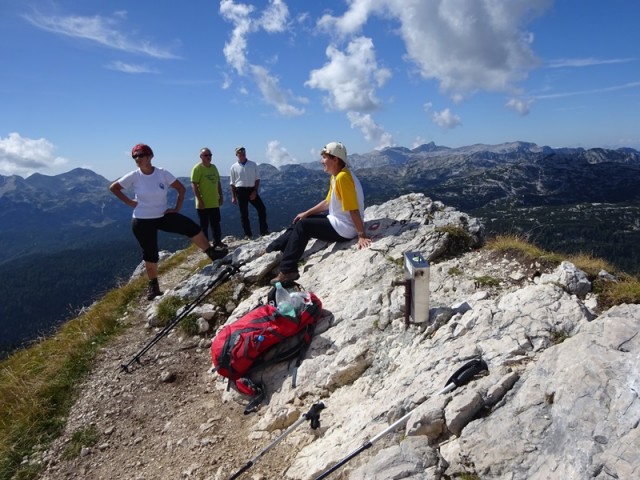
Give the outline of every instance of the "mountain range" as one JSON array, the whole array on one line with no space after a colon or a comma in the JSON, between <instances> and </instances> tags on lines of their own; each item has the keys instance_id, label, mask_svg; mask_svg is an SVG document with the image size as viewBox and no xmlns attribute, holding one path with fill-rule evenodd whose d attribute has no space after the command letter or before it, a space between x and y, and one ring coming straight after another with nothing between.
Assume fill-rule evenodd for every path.
<instances>
[{"instance_id":1,"label":"mountain range","mask_svg":"<svg viewBox=\"0 0 640 480\"><path fill-rule=\"evenodd\" d=\"M524 142L513 142L497 145L475 145L453 148L428 143L412 149L395 147L349 156L350 165L362 182L368 205L377 204L406 193L417 192L473 215L483 221L489 233L510 233L523 235L544 248L570 253L585 252L604 258L620 269L633 274L640 272L640 259L634 253L640 237L640 152L629 148L613 149L552 148ZM0 279L0 352L9 350L47 331L129 276L140 260L139 250L129 227L131 211L108 191L109 180L87 169L76 169L60 175L0 176ZM296 213L313 205L326 194L328 179L319 161L305 164L284 165L278 169L268 164L261 164L261 194L268 209L270 230L276 231L286 227ZM241 236L239 214L225 190L226 202L221 209L223 235ZM172 250L183 248L188 243L182 238L164 234L159 242L162 248ZM196 220L192 193L188 187L183 212ZM222 177L223 186L228 185L228 177ZM187 187L190 180L180 178Z\"/></svg>"}]
</instances>

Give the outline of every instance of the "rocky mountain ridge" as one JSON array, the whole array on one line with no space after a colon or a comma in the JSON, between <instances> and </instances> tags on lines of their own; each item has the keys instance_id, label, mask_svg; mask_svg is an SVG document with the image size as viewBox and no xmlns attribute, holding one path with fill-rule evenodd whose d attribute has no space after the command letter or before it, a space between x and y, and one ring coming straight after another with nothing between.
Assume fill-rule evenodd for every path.
<instances>
[{"instance_id":1,"label":"rocky mountain ridge","mask_svg":"<svg viewBox=\"0 0 640 480\"><path fill-rule=\"evenodd\" d=\"M274 365L260 374L268 389L267 401L254 415L241 415L246 398L226 389L226 382L209 373L211 362L208 350L213 331L201 338L184 337L176 331L161 342L130 375L118 369L154 334L143 327L154 320L156 301L141 314L134 308L121 319L130 326L125 337L103 351L102 360L83 388L83 393L71 414L65 436L49 450L24 461L40 461L48 465L41 479L77 478L98 479L228 478L304 414L313 403L322 400L321 427L313 431L304 423L259 461L242 478L265 479L312 479L410 411L406 426L391 433L329 477L337 479L418 479L471 478L530 479L637 478L640 464L639 305L623 305L601 312L587 276L567 262L555 267L479 249L484 231L477 219L416 193L366 209L367 232L375 239L371 248L357 251L353 244L314 243L305 255L299 282L323 301L324 313L293 389L286 364ZM203 320L223 317L230 323L266 297L266 281L277 267L278 253L264 254L266 239L238 245L226 260L243 265L225 305L203 304L198 311ZM393 282L403 278L402 258L407 251L420 252L430 260L430 324L405 326L404 291ZM167 294L193 299L224 265L214 264L192 274L188 265L160 281ZM450 393L436 396L455 369L474 357L486 361L490 370ZM98 442L83 449L79 457L65 460L61 455L74 432L91 427L99 432Z\"/></svg>"},{"instance_id":2,"label":"rocky mountain ridge","mask_svg":"<svg viewBox=\"0 0 640 480\"><path fill-rule=\"evenodd\" d=\"M586 252L602 258L630 274L640 273L640 257L634 254L640 238L640 154L634 149L554 149L525 142L512 142L498 145L477 145L455 148L426 144L413 149L394 147L349 157L365 189L367 206L411 192L423 193L481 219L490 233L515 233L527 238L545 249L570 253ZM130 209L108 192L109 181L88 170L78 169L52 177L37 174L27 178L0 176L0 222L10 228L0 229L0 277L7 278L6 285L0 287L0 354L46 332L69 316L70 312L91 303L96 294L115 285L114 279L128 274L138 260L138 249L130 231ZM326 192L328 180L317 161L303 165L285 165L280 169L264 164L260 166L263 178L261 193L268 209L270 229L283 229L298 212L314 205ZM41 265L46 272L59 269L60 258L71 256L78 258L108 259L111 263L101 266L96 282L79 285L52 282L52 295L61 301L46 312L31 308L18 298L36 298L36 304L42 303L30 277L33 265ZM242 236L238 208L227 200L221 210L223 235ZM187 242L181 236L161 235L160 245L170 250L184 248ZM90 262L73 262L76 277L89 276L98 266ZM183 212L196 220L191 190L187 189ZM6 323L13 315L24 319L19 328Z\"/></svg>"}]
</instances>

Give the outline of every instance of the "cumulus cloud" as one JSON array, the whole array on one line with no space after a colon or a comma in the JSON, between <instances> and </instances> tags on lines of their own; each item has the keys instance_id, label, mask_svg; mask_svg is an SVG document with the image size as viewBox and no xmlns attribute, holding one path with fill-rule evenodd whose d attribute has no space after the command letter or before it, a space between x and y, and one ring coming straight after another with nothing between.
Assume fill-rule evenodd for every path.
<instances>
[{"instance_id":1,"label":"cumulus cloud","mask_svg":"<svg viewBox=\"0 0 640 480\"><path fill-rule=\"evenodd\" d=\"M304 109L296 108L289 103L289 99L292 94L279 88L278 81L266 68L254 65L251 68L255 81L262 94L263 99L269 104L274 106L279 113L284 116L297 116L304 113ZM298 98L299 102L305 103L306 99Z\"/></svg>"},{"instance_id":2,"label":"cumulus cloud","mask_svg":"<svg viewBox=\"0 0 640 480\"><path fill-rule=\"evenodd\" d=\"M55 148L53 144L44 138L38 139L32 139L23 137L18 133L11 133L5 138L0 137L0 173L7 175L14 175L27 176L33 173L52 167L62 166L69 161L65 158L53 156Z\"/></svg>"},{"instance_id":3,"label":"cumulus cloud","mask_svg":"<svg viewBox=\"0 0 640 480\"><path fill-rule=\"evenodd\" d=\"M510 98L506 103L506 107L514 110L523 116L527 115L530 111L531 106L534 100L528 99Z\"/></svg>"},{"instance_id":4,"label":"cumulus cloud","mask_svg":"<svg viewBox=\"0 0 640 480\"><path fill-rule=\"evenodd\" d=\"M445 108L445 109L439 112L434 112L431 117L433 122L441 128L446 130L450 130L462 124L461 120L459 116L452 113L449 108Z\"/></svg>"},{"instance_id":5,"label":"cumulus cloud","mask_svg":"<svg viewBox=\"0 0 640 480\"><path fill-rule=\"evenodd\" d=\"M223 51L225 58L230 65L235 69L238 74L243 74L247 63L246 55L247 45L247 36L254 28L250 15L254 11L254 7L250 5L238 4L231 0L222 0L220 3L220 13L224 19L232 23L234 27L232 31L230 40L226 42Z\"/></svg>"},{"instance_id":6,"label":"cumulus cloud","mask_svg":"<svg viewBox=\"0 0 640 480\"><path fill-rule=\"evenodd\" d=\"M394 145L392 136L375 122L370 114L364 114L357 112L348 112L347 115L351 123L351 127L359 129L362 133L365 139L376 144L376 149L380 149Z\"/></svg>"},{"instance_id":7,"label":"cumulus cloud","mask_svg":"<svg viewBox=\"0 0 640 480\"><path fill-rule=\"evenodd\" d=\"M375 90L383 85L391 75L388 69L378 67L373 43L371 39L366 37L359 37L349 42L345 52L339 50L336 46L330 45L326 50L326 54L330 61L321 68L311 71L309 80L304 84L310 87L327 91L328 95L325 101L330 108L342 111L349 111L370 112L379 108L380 103L375 94Z\"/></svg>"},{"instance_id":8,"label":"cumulus cloud","mask_svg":"<svg viewBox=\"0 0 640 480\"><path fill-rule=\"evenodd\" d=\"M235 71L237 75L244 76L250 74L261 93L266 103L275 107L276 111L283 116L295 116L303 114L304 110L291 104L292 99L305 104L305 98L295 98L290 92L280 89L278 81L266 67L251 63L247 56L249 35L260 30L270 33L286 32L289 13L288 8L282 0L269 0L269 4L256 19L252 17L255 11L255 6L235 2L234 0L220 0L220 13L223 18L234 25L230 38L225 44L223 51L226 61ZM231 81L226 81L225 85L230 85Z\"/></svg>"},{"instance_id":9,"label":"cumulus cloud","mask_svg":"<svg viewBox=\"0 0 640 480\"><path fill-rule=\"evenodd\" d=\"M97 15L93 16L81 16L77 15L63 16L49 16L41 14L35 14L25 15L24 18L36 27L53 33L91 41L110 48L131 53L162 59L175 59L180 58L169 49L159 47L146 40L136 40L117 29L119 23L126 15L121 11L110 17Z\"/></svg>"},{"instance_id":10,"label":"cumulus cloud","mask_svg":"<svg viewBox=\"0 0 640 480\"><path fill-rule=\"evenodd\" d=\"M379 15L399 21L398 33L404 42L408 59L416 65L423 78L437 80L442 91L458 99L479 90L510 91L514 85L525 77L528 70L536 66L538 62L531 49L532 35L521 29L522 25L551 6L554 0L503 1L489 0L464 1L460 0L352 0L349 5L349 9L342 17L323 16L317 25L328 31L337 32L342 36L357 34L372 15Z\"/></svg>"},{"instance_id":11,"label":"cumulus cloud","mask_svg":"<svg viewBox=\"0 0 640 480\"><path fill-rule=\"evenodd\" d=\"M285 31L289 13L287 5L282 0L271 0L268 6L262 14L258 24L266 31L272 33Z\"/></svg>"},{"instance_id":12,"label":"cumulus cloud","mask_svg":"<svg viewBox=\"0 0 640 480\"><path fill-rule=\"evenodd\" d=\"M281 146L280 142L276 140L273 140L268 143L265 154L267 161L278 168L283 165L290 164L294 164L298 163L296 159L283 147Z\"/></svg>"}]
</instances>

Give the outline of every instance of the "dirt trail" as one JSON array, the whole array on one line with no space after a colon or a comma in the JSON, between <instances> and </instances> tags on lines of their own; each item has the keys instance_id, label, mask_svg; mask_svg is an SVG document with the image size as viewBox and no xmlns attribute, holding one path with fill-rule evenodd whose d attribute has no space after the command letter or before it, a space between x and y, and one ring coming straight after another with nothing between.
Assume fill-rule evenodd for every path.
<instances>
[{"instance_id":1,"label":"dirt trail","mask_svg":"<svg viewBox=\"0 0 640 480\"><path fill-rule=\"evenodd\" d=\"M65 432L47 453L44 459L48 464L40 479L175 479L182 478L207 479L228 478L275 438L251 433L261 413L244 416L242 404L223 401L221 390L213 383L225 381L219 376L210 375L211 362L208 348L201 348L197 339L187 338L176 328L151 349L142 359L142 365L133 367L131 373L122 373L120 366L126 363L156 335L157 330L147 328L143 312L149 303L142 297L136 308L128 312L124 321L130 326L125 333L100 351L95 368L82 385L79 399L72 408ZM289 460L285 454L290 448L281 448L281 443L258 461L242 478L269 479L280 477ZM72 434L94 428L100 436L96 444L83 450L76 458L62 459ZM167 290L186 278L202 258L201 253L195 253L181 266L160 277L162 289Z\"/></svg>"}]
</instances>

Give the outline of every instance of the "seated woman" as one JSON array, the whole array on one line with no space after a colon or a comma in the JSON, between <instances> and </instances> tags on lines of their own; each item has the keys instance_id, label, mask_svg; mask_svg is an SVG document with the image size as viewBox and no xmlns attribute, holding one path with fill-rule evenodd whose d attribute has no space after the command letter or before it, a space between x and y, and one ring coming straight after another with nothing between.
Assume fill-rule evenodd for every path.
<instances>
[{"instance_id":1,"label":"seated woman","mask_svg":"<svg viewBox=\"0 0 640 480\"><path fill-rule=\"evenodd\" d=\"M283 255L280 264L280 274L270 282L274 283L295 280L299 278L297 263L302 256L309 240L314 238L329 242L343 242L358 237L357 248L367 248L372 242L365 234L364 221L364 197L362 187L359 180L348 168L346 147L341 142L331 142L324 147L321 154L324 171L331 175L329 191L325 199L307 211L297 214L293 221L293 225L267 247L267 252L282 251Z\"/></svg>"}]
</instances>

